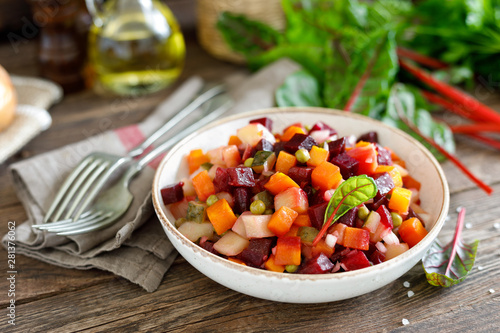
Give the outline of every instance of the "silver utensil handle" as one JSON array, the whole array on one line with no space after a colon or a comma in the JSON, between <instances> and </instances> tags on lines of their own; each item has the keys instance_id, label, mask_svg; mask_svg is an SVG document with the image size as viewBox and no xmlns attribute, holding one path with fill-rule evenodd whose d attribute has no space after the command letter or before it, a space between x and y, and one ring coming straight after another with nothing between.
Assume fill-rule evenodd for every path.
<instances>
[{"instance_id":1,"label":"silver utensil handle","mask_svg":"<svg viewBox=\"0 0 500 333\"><path fill-rule=\"evenodd\" d=\"M197 97L193 100L185 107L181 111L171 118L162 126L158 129L144 141L136 147L129 151L128 156L135 157L140 155L152 144L176 125L182 120L202 105L208 101L216 96L221 94L225 92L225 88L224 85L218 85L206 91Z\"/></svg>"},{"instance_id":2,"label":"silver utensil handle","mask_svg":"<svg viewBox=\"0 0 500 333\"><path fill-rule=\"evenodd\" d=\"M212 111L209 111L208 114L195 123L180 132L171 138L166 141L143 157L137 162L137 167L139 171L146 165L158 156L171 148L175 144L182 139L195 131L208 124L222 115L233 105L233 100L226 94L219 97L222 101L222 104Z\"/></svg>"}]
</instances>

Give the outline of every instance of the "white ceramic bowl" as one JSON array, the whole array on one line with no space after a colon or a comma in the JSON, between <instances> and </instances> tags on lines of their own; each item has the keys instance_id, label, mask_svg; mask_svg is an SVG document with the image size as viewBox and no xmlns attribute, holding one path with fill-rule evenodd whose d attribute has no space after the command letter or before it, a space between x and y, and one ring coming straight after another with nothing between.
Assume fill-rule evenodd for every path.
<instances>
[{"instance_id":1,"label":"white ceramic bowl","mask_svg":"<svg viewBox=\"0 0 500 333\"><path fill-rule=\"evenodd\" d=\"M164 158L155 175L152 192L154 207L165 231L169 239L181 255L198 270L211 279L233 290L256 297L280 302L303 303L312 303L336 301L353 297L373 291L397 279L419 262L442 228L449 206L449 189L443 172L439 164L427 149L413 138L401 131L369 118L354 114L322 108L300 107L302 108L273 108L232 116L213 123L186 138L176 145ZM273 121L273 132L279 132L292 123L301 122L305 125L312 125L318 121L323 121L336 129L340 136L353 134L359 135L372 130L377 131L380 143L391 148L406 161L407 168L412 176L421 182L421 206L432 216L426 224L429 234L418 244L398 257L377 265L354 271L330 274L315 275L278 273L249 267L234 263L210 253L185 238L173 225L174 219L172 215L162 202L160 191L164 186L178 182L183 176L187 176L187 165L185 157L192 149L201 149L205 151L227 144L228 138L252 119L264 117L270 117Z\"/></svg>"}]
</instances>

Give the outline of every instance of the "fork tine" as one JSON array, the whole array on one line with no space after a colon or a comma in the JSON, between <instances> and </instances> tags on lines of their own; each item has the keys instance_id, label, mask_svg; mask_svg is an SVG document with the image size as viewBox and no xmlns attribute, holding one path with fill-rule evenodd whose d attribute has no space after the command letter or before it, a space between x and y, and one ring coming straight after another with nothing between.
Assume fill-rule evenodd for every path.
<instances>
[{"instance_id":1,"label":"fork tine","mask_svg":"<svg viewBox=\"0 0 500 333\"><path fill-rule=\"evenodd\" d=\"M98 217L103 215L103 211L88 211L83 214L79 217L81 218L76 221L72 219L68 219L51 222L46 223L42 224L32 225L32 227L41 230L47 230L49 231L55 229L59 227L66 227L68 226L77 224L81 222L85 222L98 218Z\"/></svg>"},{"instance_id":2,"label":"fork tine","mask_svg":"<svg viewBox=\"0 0 500 333\"><path fill-rule=\"evenodd\" d=\"M66 234L64 235L76 234L83 230L87 228L110 218L114 214L111 212L106 213L99 211L96 215L91 218L84 221L80 220L74 221L76 222L62 223L57 225L51 226L46 224L40 229L45 230L49 232L56 233L61 235Z\"/></svg>"},{"instance_id":3,"label":"fork tine","mask_svg":"<svg viewBox=\"0 0 500 333\"><path fill-rule=\"evenodd\" d=\"M110 162L108 161L99 161L95 169L91 174L84 178L86 183L80 184L77 188L78 192L71 194L75 196L75 197L71 206L67 211L63 219L67 219L71 217L73 220L77 220L79 218L79 214L72 216L73 213L82 201L83 197L88 193L90 187L94 185L96 180L102 173L108 169ZM81 213L86 207L80 207L79 213ZM89 203L87 201L86 205Z\"/></svg>"},{"instance_id":4,"label":"fork tine","mask_svg":"<svg viewBox=\"0 0 500 333\"><path fill-rule=\"evenodd\" d=\"M104 220L100 221L94 221L94 223L87 226L83 228L79 228L71 231L65 231L59 232L56 234L65 236L74 235L85 233L103 228L115 222L117 218L115 217L117 216L108 216L108 218Z\"/></svg>"},{"instance_id":5,"label":"fork tine","mask_svg":"<svg viewBox=\"0 0 500 333\"><path fill-rule=\"evenodd\" d=\"M65 196L66 193L70 187L77 177L81 174L82 170L86 168L93 160L92 158L88 157L83 160L80 163L68 176L65 180L60 188L46 214L44 219L44 223L50 220L54 212L59 205L61 201Z\"/></svg>"}]
</instances>

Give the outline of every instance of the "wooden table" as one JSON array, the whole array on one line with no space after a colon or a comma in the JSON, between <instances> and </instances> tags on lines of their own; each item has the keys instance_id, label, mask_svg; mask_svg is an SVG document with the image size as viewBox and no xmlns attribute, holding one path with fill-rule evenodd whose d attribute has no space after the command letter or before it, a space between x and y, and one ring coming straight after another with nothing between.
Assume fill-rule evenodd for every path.
<instances>
[{"instance_id":1,"label":"wooden table","mask_svg":"<svg viewBox=\"0 0 500 333\"><path fill-rule=\"evenodd\" d=\"M202 275L181 257L177 258L157 291L149 294L139 287L109 273L97 270L83 271L60 268L20 255L16 257L17 274L16 285L16 327L11 327L7 322L6 309L9 300L7 296L9 284L4 275L8 271L6 249L0 248L0 270L3 277L0 281L0 306L3 310L0 319L0 331L126 331L130 332L143 331L229 332L252 331L319 332L379 332L400 331L423 332L500 332L500 281L498 267L500 263L500 230L494 228L494 223L500 223L500 156L498 152L459 138L457 155L480 177L488 182L496 191L489 197L478 189L448 162L443 164L452 191L450 213L451 218L440 234L441 240L448 242L453 234L457 207L462 206L468 208L467 221L472 226L462 234L467 242L479 238L480 244L475 267L465 282L448 289L433 287L427 283L420 264L391 284L374 292L348 300L325 304L300 305L276 303L247 296L225 288ZM9 164L86 138L98 128L101 117L107 117L114 128L142 121L156 104L171 92L173 88L139 100L124 119L120 112L129 106L131 100L101 97L90 91L69 95L50 110L53 120L51 128L24 147L21 152L0 167L0 235L7 233L7 221L15 221L19 224L26 220L26 214L14 192L7 170ZM193 38L188 38L187 62L182 80L196 74L213 81L245 68L215 60L201 50ZM36 75L34 41L22 45L20 54L13 56L11 47L5 42L0 45L0 61L11 73L23 75ZM481 94L482 100L500 110L498 93ZM403 327L402 318L408 319L410 324ZM409 289L402 285L406 280L410 283ZM407 294L410 290L415 294L410 298Z\"/></svg>"}]
</instances>

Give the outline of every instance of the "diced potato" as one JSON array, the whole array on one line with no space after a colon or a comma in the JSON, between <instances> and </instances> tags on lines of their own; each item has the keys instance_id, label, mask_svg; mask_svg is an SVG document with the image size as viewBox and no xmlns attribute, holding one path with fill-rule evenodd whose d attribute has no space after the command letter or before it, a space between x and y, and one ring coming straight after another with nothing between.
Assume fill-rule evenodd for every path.
<instances>
[{"instance_id":1,"label":"diced potato","mask_svg":"<svg viewBox=\"0 0 500 333\"><path fill-rule=\"evenodd\" d=\"M229 256L234 256L242 252L249 244L249 240L242 237L236 233L232 231L227 231L214 245L214 249L220 253Z\"/></svg>"}]
</instances>

